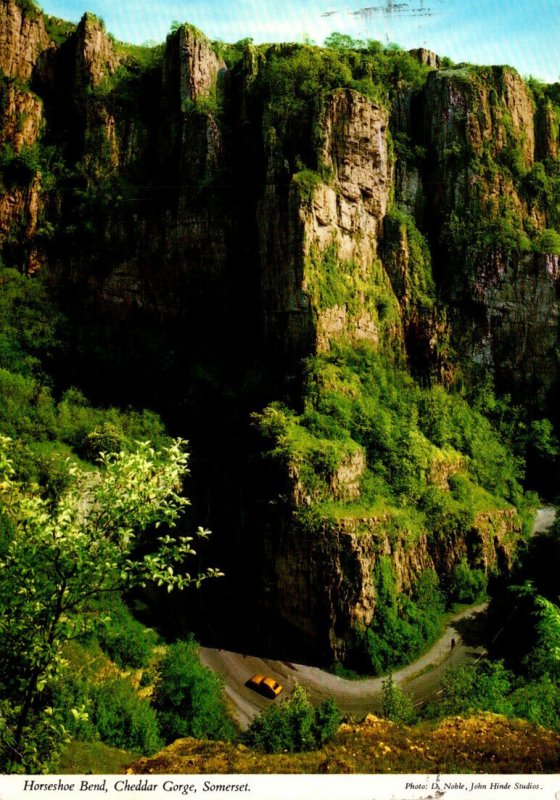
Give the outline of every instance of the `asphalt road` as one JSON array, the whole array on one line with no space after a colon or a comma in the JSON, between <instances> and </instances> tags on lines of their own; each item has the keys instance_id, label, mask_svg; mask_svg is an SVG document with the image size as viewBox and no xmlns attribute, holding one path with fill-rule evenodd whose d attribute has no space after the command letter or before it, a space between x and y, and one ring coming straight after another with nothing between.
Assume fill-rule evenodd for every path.
<instances>
[{"instance_id":1,"label":"asphalt road","mask_svg":"<svg viewBox=\"0 0 560 800\"><path fill-rule=\"evenodd\" d=\"M272 701L260 696L245 686L245 682L255 673L271 675L285 687L281 697L290 696L296 683L305 686L314 702L320 702L332 696L343 712L350 713L359 718L381 709L382 677L353 680L343 679L316 667L273 660L215 648L202 647L201 652L202 661L224 679L226 693L230 699L241 726L246 727L254 715L267 708ZM449 625L440 639L427 653L411 664L395 673L393 678L414 696L415 702L421 702L435 694L442 675L449 665L478 659L483 652L483 647L467 643L474 637L474 632L486 609L486 603L468 609L457 615ZM456 640L456 647L451 647L451 639Z\"/></svg>"},{"instance_id":2,"label":"asphalt road","mask_svg":"<svg viewBox=\"0 0 560 800\"><path fill-rule=\"evenodd\" d=\"M230 699L241 726L245 729L253 716L268 707L272 701L260 696L244 685L253 674L259 673L273 677L285 687L281 697L289 697L296 683L305 687L315 703L332 696L343 712L362 718L370 712L377 713L381 707L382 677L353 680L342 679L317 667L261 658L257 656L203 646L201 653L202 661L224 679L226 693ZM394 678L419 704L436 696L442 675L449 666L477 661L485 651L479 643L483 637L479 634L484 627L487 603L463 610L451 619L442 636L432 648L413 663L394 673ZM555 507L543 507L537 512L533 533L545 533L553 523L556 513ZM453 638L457 644L451 648Z\"/></svg>"}]
</instances>

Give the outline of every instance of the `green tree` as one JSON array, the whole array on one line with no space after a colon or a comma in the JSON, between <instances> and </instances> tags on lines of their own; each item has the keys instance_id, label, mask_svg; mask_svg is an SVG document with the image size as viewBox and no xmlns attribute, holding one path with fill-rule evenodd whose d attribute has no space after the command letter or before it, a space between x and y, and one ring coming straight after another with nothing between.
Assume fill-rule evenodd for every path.
<instances>
[{"instance_id":1,"label":"green tree","mask_svg":"<svg viewBox=\"0 0 560 800\"><path fill-rule=\"evenodd\" d=\"M356 50L362 50L366 48L366 44L363 40L355 39L349 35L338 32L332 32L324 41L324 46L331 49L339 51Z\"/></svg>"},{"instance_id":2,"label":"green tree","mask_svg":"<svg viewBox=\"0 0 560 800\"><path fill-rule=\"evenodd\" d=\"M162 741L159 734L156 713L147 700L140 697L126 678L117 677L93 687L90 717L94 726L102 741L110 745L134 752L151 755L162 747Z\"/></svg>"},{"instance_id":3,"label":"green tree","mask_svg":"<svg viewBox=\"0 0 560 800\"><path fill-rule=\"evenodd\" d=\"M170 646L160 667L152 704L156 710L160 730L166 742L171 742L176 739L191 736L196 738L229 740L235 737L236 731L227 711L223 698L221 682L215 674L201 663L197 643L192 639L176 642Z\"/></svg>"},{"instance_id":4,"label":"green tree","mask_svg":"<svg viewBox=\"0 0 560 800\"><path fill-rule=\"evenodd\" d=\"M28 375L40 370L41 359L49 356L60 347L58 334L63 322L62 316L49 300L44 284L39 278L24 276L16 270L3 267L0 261L0 368Z\"/></svg>"},{"instance_id":5,"label":"green tree","mask_svg":"<svg viewBox=\"0 0 560 800\"><path fill-rule=\"evenodd\" d=\"M63 645L90 630L96 618L90 604L104 596L153 582L171 592L222 574L214 568L193 576L181 570L186 558L194 554L191 536L158 535L157 546L150 550L146 541L138 548L138 532L158 528L164 523L169 530L175 528L188 501L180 492L188 458L180 439L158 452L147 442L139 443L136 451L101 455L99 470L87 470L74 465L69 468L70 483L57 500L49 502L16 482L10 455L10 439L0 437L0 508L10 524L9 541L0 560L0 642L0 695L2 699L0 725L0 767L3 771L23 769L40 771L64 734L55 709L47 705L45 689L55 680L64 664ZM210 533L199 527L197 536L204 539Z\"/></svg>"},{"instance_id":6,"label":"green tree","mask_svg":"<svg viewBox=\"0 0 560 800\"><path fill-rule=\"evenodd\" d=\"M466 558L462 558L460 562L455 566L448 581L448 594L451 600L461 603L473 603L483 597L487 586L487 578L483 571L479 569L472 569L469 564Z\"/></svg>"},{"instance_id":7,"label":"green tree","mask_svg":"<svg viewBox=\"0 0 560 800\"><path fill-rule=\"evenodd\" d=\"M479 711L490 711L510 716L512 709L509 697L512 686L513 675L505 669L502 662L481 661L478 665L459 665L448 669L441 682L441 691L437 701L427 708L426 715L434 717L442 717L460 714L475 713Z\"/></svg>"},{"instance_id":8,"label":"green tree","mask_svg":"<svg viewBox=\"0 0 560 800\"><path fill-rule=\"evenodd\" d=\"M245 743L252 747L269 753L309 751L320 747L335 735L341 721L340 711L333 700L329 699L316 708L313 707L306 690L297 684L291 697L270 707L262 714L254 718L245 734Z\"/></svg>"},{"instance_id":9,"label":"green tree","mask_svg":"<svg viewBox=\"0 0 560 800\"><path fill-rule=\"evenodd\" d=\"M539 680L521 684L511 695L514 715L550 729L560 730L560 687L547 676L543 676Z\"/></svg>"},{"instance_id":10,"label":"green tree","mask_svg":"<svg viewBox=\"0 0 560 800\"><path fill-rule=\"evenodd\" d=\"M101 648L118 667L125 668L130 667L136 669L148 667L153 649L158 640L156 633L142 624L135 618L122 600L118 598L111 598L111 603L104 605L99 603L100 621L94 632L97 640Z\"/></svg>"},{"instance_id":11,"label":"green tree","mask_svg":"<svg viewBox=\"0 0 560 800\"><path fill-rule=\"evenodd\" d=\"M406 724L413 724L417 716L411 696L405 693L399 684L395 682L392 673L382 682L382 713L384 717L395 722Z\"/></svg>"},{"instance_id":12,"label":"green tree","mask_svg":"<svg viewBox=\"0 0 560 800\"><path fill-rule=\"evenodd\" d=\"M535 616L537 620L535 627L537 639L536 645L524 660L530 676L535 679L550 678L558 683L560 679L560 608L542 596L537 595L534 600L536 607Z\"/></svg>"}]
</instances>

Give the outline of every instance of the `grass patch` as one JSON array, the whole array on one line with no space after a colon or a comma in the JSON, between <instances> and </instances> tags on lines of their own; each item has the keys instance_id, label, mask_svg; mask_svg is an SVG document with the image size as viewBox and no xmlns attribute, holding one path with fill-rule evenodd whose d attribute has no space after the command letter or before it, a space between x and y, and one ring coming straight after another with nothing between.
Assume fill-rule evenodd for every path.
<instances>
[{"instance_id":1,"label":"grass patch","mask_svg":"<svg viewBox=\"0 0 560 800\"><path fill-rule=\"evenodd\" d=\"M60 46L68 37L72 33L76 30L76 26L72 23L56 17L44 14L43 16L46 30L50 37L57 46Z\"/></svg>"},{"instance_id":2,"label":"grass patch","mask_svg":"<svg viewBox=\"0 0 560 800\"><path fill-rule=\"evenodd\" d=\"M101 742L85 742L71 741L62 753L58 767L58 771L62 774L86 774L123 774L127 766L137 757L133 753L109 746Z\"/></svg>"}]
</instances>

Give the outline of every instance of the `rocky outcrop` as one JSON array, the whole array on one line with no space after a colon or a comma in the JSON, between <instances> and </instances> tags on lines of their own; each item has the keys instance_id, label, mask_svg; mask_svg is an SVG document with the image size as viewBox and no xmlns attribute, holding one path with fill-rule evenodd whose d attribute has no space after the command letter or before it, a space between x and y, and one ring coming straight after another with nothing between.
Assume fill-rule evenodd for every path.
<instances>
[{"instance_id":1,"label":"rocky outcrop","mask_svg":"<svg viewBox=\"0 0 560 800\"><path fill-rule=\"evenodd\" d=\"M30 274L37 269L42 260L31 242L37 229L40 212L42 208L40 179L36 178L26 187L14 186L0 195L0 245L7 241L13 245L19 241L24 245L20 253L20 260L14 265Z\"/></svg>"},{"instance_id":2,"label":"rocky outcrop","mask_svg":"<svg viewBox=\"0 0 560 800\"><path fill-rule=\"evenodd\" d=\"M7 144L18 154L25 148L29 148L36 143L42 130L44 124L42 103L38 97L29 91L24 91L14 84L8 83L0 87L0 106L3 110L3 114L0 120L0 146Z\"/></svg>"},{"instance_id":3,"label":"rocky outcrop","mask_svg":"<svg viewBox=\"0 0 560 800\"><path fill-rule=\"evenodd\" d=\"M168 37L163 67L163 81L168 103L175 104L184 109L187 102L195 102L215 91L219 74L225 70L226 66L223 60L216 55L211 44L202 33L190 26L184 25Z\"/></svg>"},{"instance_id":4,"label":"rocky outcrop","mask_svg":"<svg viewBox=\"0 0 560 800\"><path fill-rule=\"evenodd\" d=\"M341 239L340 254L343 259L355 258L367 265L376 251L376 238L381 221L387 210L391 180L391 166L388 150L387 133L388 117L386 111L354 90L337 90L326 104L321 125L323 140L321 151L321 160L327 171L332 171L334 183L340 195L336 210L336 232L348 238ZM368 242L364 245L355 241L358 230L362 230ZM329 219L319 221L322 226L329 223Z\"/></svg>"},{"instance_id":5,"label":"rocky outcrop","mask_svg":"<svg viewBox=\"0 0 560 800\"><path fill-rule=\"evenodd\" d=\"M0 191L0 246L7 245L15 250L17 266L27 272L34 272L40 264L41 259L33 242L43 207L41 195L41 173L34 174L37 164L37 152L35 147L44 127L43 104L35 94L20 87L16 81L4 80L0 82L0 107L4 111L0 121L0 149L5 147L5 165L0 178L4 191Z\"/></svg>"},{"instance_id":6,"label":"rocky outcrop","mask_svg":"<svg viewBox=\"0 0 560 800\"><path fill-rule=\"evenodd\" d=\"M16 0L0 0L0 71L9 77L18 79L23 82L29 81L41 53L53 45L46 30L42 14L38 11L28 10L23 10Z\"/></svg>"},{"instance_id":7,"label":"rocky outcrop","mask_svg":"<svg viewBox=\"0 0 560 800\"><path fill-rule=\"evenodd\" d=\"M475 716L447 718L435 726L423 724L409 727L370 714L359 724L352 722L342 724L333 740L313 752L266 755L240 744L206 741L192 738L178 740L153 757L137 759L126 771L133 775L192 775L239 774L243 776L260 773L325 775L332 774L355 774L364 775L402 772L410 774L433 774L435 763L442 773L525 774L530 775L535 772L535 753L538 753L538 766L542 772L557 773L560 765L560 734L525 721L508 719L503 715L480 713ZM228 785L216 780L216 786Z\"/></svg>"},{"instance_id":8,"label":"rocky outcrop","mask_svg":"<svg viewBox=\"0 0 560 800\"><path fill-rule=\"evenodd\" d=\"M407 542L406 530L391 533L391 518L389 513L363 518L349 517L327 522L312 534L308 530L304 535L291 525L285 525L269 546L266 580L275 604L266 610L267 620L274 619L300 656L318 656L326 663L347 659L351 655L357 631L371 625L377 605L377 591L374 578L376 565L381 557L387 557L393 566L397 592L410 595L417 579L425 570L435 570L438 575L447 575L465 557L473 567L486 571L502 571L511 567L512 557L521 528L520 520L513 508L478 513L466 538L462 532L440 534L436 531L413 537Z\"/></svg>"},{"instance_id":9,"label":"rocky outcrop","mask_svg":"<svg viewBox=\"0 0 560 800\"><path fill-rule=\"evenodd\" d=\"M86 202L79 214L96 238L85 245L81 236L59 274L61 280L84 281L90 260L99 251L104 267L88 277L88 291L99 304L120 317L135 309L150 309L149 313L172 319L203 313L199 296L210 291L219 303L216 283L223 275L225 246L224 219L211 204L199 202L200 192L222 165L222 135L211 106L195 107L195 101L215 97L218 74L226 66L214 53L207 38L186 26L168 37L162 63L154 62L149 81L138 75L138 65L115 46L98 18L86 13L75 31L53 55L41 61L37 82L55 134L68 142L70 159L80 163L91 181L93 207ZM151 183L165 187L154 200L149 193ZM59 270L57 255L51 261L54 273ZM138 191L129 188L141 183Z\"/></svg>"},{"instance_id":10,"label":"rocky outcrop","mask_svg":"<svg viewBox=\"0 0 560 800\"><path fill-rule=\"evenodd\" d=\"M415 48L408 51L419 63L432 69L438 69L441 63L438 55L434 52L422 47L423 48Z\"/></svg>"},{"instance_id":11,"label":"rocky outcrop","mask_svg":"<svg viewBox=\"0 0 560 800\"><path fill-rule=\"evenodd\" d=\"M87 12L82 18L76 30L76 59L75 76L77 89L95 88L101 84L116 71L119 61L112 43L106 33L103 24L100 19Z\"/></svg>"},{"instance_id":12,"label":"rocky outcrop","mask_svg":"<svg viewBox=\"0 0 560 800\"><path fill-rule=\"evenodd\" d=\"M534 161L535 145L534 103L528 87L515 70L505 67L488 68L484 70L464 68L434 71L428 77L425 93L426 97L425 138L437 158L442 161L463 151L472 151L475 155L482 156L486 147L495 158L508 147L519 147L524 165L529 168Z\"/></svg>"},{"instance_id":13,"label":"rocky outcrop","mask_svg":"<svg viewBox=\"0 0 560 800\"><path fill-rule=\"evenodd\" d=\"M484 364L493 369L502 383L511 387L532 386L542 394L558 380L558 366L554 355L558 344L558 326L560 319L560 309L558 305L558 257L554 255L526 254L517 258L507 258L498 252L490 263L482 264L475 283L476 298L484 316L471 335L472 357L477 363Z\"/></svg>"},{"instance_id":14,"label":"rocky outcrop","mask_svg":"<svg viewBox=\"0 0 560 800\"><path fill-rule=\"evenodd\" d=\"M526 397L528 384L536 389L536 401L541 403L558 376L553 353L558 344L557 324L558 314L554 253L545 253L539 241L540 231L551 225L548 212L527 187L531 175L544 175L544 166L534 160L552 158L557 150L558 124L549 99L542 97L535 101L528 86L513 69L505 67L479 68L461 66L430 72L424 92L424 124L423 143L427 148L423 185L430 188L425 197L424 217L430 229L431 241L442 243L433 248L437 256L436 267L451 298L450 319L456 347L468 358L493 370L500 385L521 399ZM414 208L414 172L408 168L398 170L397 190L410 210Z\"/></svg>"},{"instance_id":15,"label":"rocky outcrop","mask_svg":"<svg viewBox=\"0 0 560 800\"><path fill-rule=\"evenodd\" d=\"M119 61L113 44L107 35L102 20L87 12L82 18L73 37L75 52L74 77L72 91L72 99L75 106L78 119L83 125L83 150L86 161L92 171L104 172L109 168L118 169L120 164L120 147L117 134L118 126L114 115L95 96L96 90L110 83L112 78L119 66Z\"/></svg>"},{"instance_id":16,"label":"rocky outcrop","mask_svg":"<svg viewBox=\"0 0 560 800\"><path fill-rule=\"evenodd\" d=\"M344 338L378 345L381 337L379 316L373 303L368 302L367 286L381 280L390 294L390 284L377 259L378 244L383 218L387 210L391 186L391 170L387 133L388 120L386 111L354 90L336 90L325 103L320 116L322 139L317 158L328 180L308 170L290 176L276 146L275 132L270 131L268 137L268 179L260 210L263 307L268 337L282 343L288 351L328 350L331 340ZM338 279L355 287L353 307L345 303L344 290L338 303L336 290L329 291L328 283L334 284ZM279 188L292 178L288 193Z\"/></svg>"},{"instance_id":17,"label":"rocky outcrop","mask_svg":"<svg viewBox=\"0 0 560 800\"><path fill-rule=\"evenodd\" d=\"M558 156L559 132L559 121L552 105L549 101L543 103L538 107L536 117L536 157L540 162L548 158L555 160Z\"/></svg>"},{"instance_id":18,"label":"rocky outcrop","mask_svg":"<svg viewBox=\"0 0 560 800\"><path fill-rule=\"evenodd\" d=\"M310 300L304 289L304 267L305 255L304 230L301 217L302 205L300 194L295 184L290 185L291 174L282 157L275 130L271 129L267 133L265 141L266 164L265 187L257 209L259 229L259 245L261 268L261 298L264 333L271 347L280 352L291 355L312 351L315 332Z\"/></svg>"}]
</instances>

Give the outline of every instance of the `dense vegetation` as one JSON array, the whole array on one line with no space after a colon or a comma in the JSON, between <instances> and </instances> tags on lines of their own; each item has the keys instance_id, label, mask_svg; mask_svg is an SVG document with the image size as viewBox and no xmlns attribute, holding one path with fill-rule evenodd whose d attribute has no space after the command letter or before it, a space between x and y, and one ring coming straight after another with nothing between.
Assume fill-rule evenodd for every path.
<instances>
[{"instance_id":1,"label":"dense vegetation","mask_svg":"<svg viewBox=\"0 0 560 800\"><path fill-rule=\"evenodd\" d=\"M186 470L186 454L166 436L161 421L154 413L93 408L79 390L70 387L58 398L47 369L55 352L63 346L63 318L53 305L40 278L30 278L4 267L0 272L2 312L0 326L0 456L2 511L0 517L0 593L2 648L0 654L0 762L2 771L53 769L69 737L83 741L98 740L133 753L154 753L169 732L131 678L138 669L149 683L158 637L135 619L120 598L122 593L149 580L177 589L206 576L182 576L181 565L191 549L189 538L164 536L157 551L135 533L163 524L169 532L188 501L177 493ZM221 691L210 679L213 695L206 702L206 712L195 706L192 715L195 726L222 707ZM204 672L194 651L189 651L191 668L198 679L185 693L200 691ZM158 452L146 441L148 437L159 446ZM169 654L161 667L168 672Z\"/></svg>"},{"instance_id":2,"label":"dense vegetation","mask_svg":"<svg viewBox=\"0 0 560 800\"><path fill-rule=\"evenodd\" d=\"M437 702L430 703L422 712L423 716L432 719L455 715L464 715L487 711L523 719L559 731L560 727L560 609L557 604L557 589L552 586L552 571L556 574L560 544L560 527L557 523L552 531L531 541L513 576L513 584L503 586L502 591L497 591L492 603L489 620L490 626L500 626L489 647L493 660L482 660L476 665L463 665L451 668L443 679Z\"/></svg>"},{"instance_id":3,"label":"dense vegetation","mask_svg":"<svg viewBox=\"0 0 560 800\"><path fill-rule=\"evenodd\" d=\"M306 375L305 405L301 415L277 403L255 418L268 446L268 459L294 468L312 504L296 513L301 534L335 527L340 519L355 519L367 534L367 519L375 519L377 535L385 534L393 546L414 547L420 537L458 537L467 540L480 512L514 506L525 516L528 527L535 498L522 493L522 460L514 457L488 418L468 404L460 394L447 392L440 386L420 387L400 367L368 348L335 347L331 353L308 360ZM357 661L359 668L382 673L419 653L439 632L445 609L457 602L473 602L484 594L488 577L473 553L459 561L452 572L440 580L432 570L419 575L411 596L397 593L394 563L380 553L373 576L380 604L369 629L357 631L361 654ZM356 499L333 498L332 486L340 469L357 453L365 455L365 468L360 475Z\"/></svg>"},{"instance_id":4,"label":"dense vegetation","mask_svg":"<svg viewBox=\"0 0 560 800\"><path fill-rule=\"evenodd\" d=\"M250 746L268 753L288 752L292 753L318 749L333 737L337 731L341 720L341 714L333 700L327 700L314 708L304 688L297 684L290 698L270 707L262 714L255 717L243 737L244 742Z\"/></svg>"},{"instance_id":5,"label":"dense vegetation","mask_svg":"<svg viewBox=\"0 0 560 800\"><path fill-rule=\"evenodd\" d=\"M8 768L45 768L52 764L65 733L64 721L70 709L48 704L47 691L58 682L67 665L63 654L68 644L90 632L98 617L91 603L151 582L172 591L222 574L212 569L193 577L184 571L184 559L193 554L192 537L170 535L188 501L178 493L186 470L186 455L177 441L158 454L148 443L140 443L135 451L100 455L100 469L93 471L70 465L68 469L68 483L55 500L42 498L37 491L14 480L9 438L3 436L0 442L1 497L4 523L0 579L0 601L3 613L0 625L3 647L0 657L2 681L2 760ZM118 737L109 709L115 694L127 709L140 710L131 687L120 681L96 694L96 716L99 733ZM167 533L157 538L156 547L136 537L140 532L163 525ZM139 720L137 735L146 728ZM198 535L204 537L209 533L199 528ZM82 713L74 708L74 715L78 720Z\"/></svg>"},{"instance_id":6,"label":"dense vegetation","mask_svg":"<svg viewBox=\"0 0 560 800\"><path fill-rule=\"evenodd\" d=\"M199 659L196 643L192 639L185 641L177 642L170 646L159 668L153 703L158 718L159 726L166 743L171 743L176 739L191 736L202 739L213 739L230 740L235 737L236 732L223 698L221 680L210 670L202 665Z\"/></svg>"}]
</instances>

